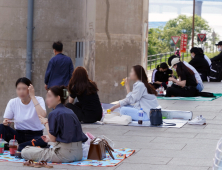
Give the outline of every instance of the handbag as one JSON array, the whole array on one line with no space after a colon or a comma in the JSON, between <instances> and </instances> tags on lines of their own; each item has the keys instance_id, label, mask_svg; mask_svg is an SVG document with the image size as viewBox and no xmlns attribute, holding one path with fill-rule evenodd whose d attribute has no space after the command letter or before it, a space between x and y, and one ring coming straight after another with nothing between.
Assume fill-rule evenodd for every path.
<instances>
[{"instance_id":1,"label":"handbag","mask_svg":"<svg viewBox=\"0 0 222 170\"><path fill-rule=\"evenodd\" d=\"M90 142L90 146L87 159L96 160L104 160L102 159L106 158L106 150L109 153L113 160L114 160L114 157L112 153L113 152L115 151L113 150L105 139L102 139L97 137Z\"/></svg>"},{"instance_id":2,"label":"handbag","mask_svg":"<svg viewBox=\"0 0 222 170\"><path fill-rule=\"evenodd\" d=\"M163 124L162 118L162 114L161 109L150 109L150 121L151 125L155 126L159 126L159 125Z\"/></svg>"}]
</instances>

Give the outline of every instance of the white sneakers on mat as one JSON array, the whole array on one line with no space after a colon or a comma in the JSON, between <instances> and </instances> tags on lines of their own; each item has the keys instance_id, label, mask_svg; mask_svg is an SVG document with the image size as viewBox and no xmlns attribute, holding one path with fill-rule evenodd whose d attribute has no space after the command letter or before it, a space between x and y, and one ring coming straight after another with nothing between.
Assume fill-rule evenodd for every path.
<instances>
[{"instance_id":1,"label":"white sneakers on mat","mask_svg":"<svg viewBox=\"0 0 222 170\"><path fill-rule=\"evenodd\" d=\"M206 119L201 116L203 115L201 115L199 116L194 119L190 121L188 121L188 124L193 125L205 125L206 123Z\"/></svg>"}]
</instances>

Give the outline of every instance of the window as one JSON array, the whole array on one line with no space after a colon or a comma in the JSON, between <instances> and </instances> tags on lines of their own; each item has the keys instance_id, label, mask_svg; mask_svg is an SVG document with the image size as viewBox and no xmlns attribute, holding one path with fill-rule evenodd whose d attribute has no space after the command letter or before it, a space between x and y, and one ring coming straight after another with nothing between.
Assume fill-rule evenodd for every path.
<instances>
[{"instance_id":1,"label":"window","mask_svg":"<svg viewBox=\"0 0 222 170\"><path fill-rule=\"evenodd\" d=\"M76 54L75 58L83 58L83 42L76 42Z\"/></svg>"}]
</instances>

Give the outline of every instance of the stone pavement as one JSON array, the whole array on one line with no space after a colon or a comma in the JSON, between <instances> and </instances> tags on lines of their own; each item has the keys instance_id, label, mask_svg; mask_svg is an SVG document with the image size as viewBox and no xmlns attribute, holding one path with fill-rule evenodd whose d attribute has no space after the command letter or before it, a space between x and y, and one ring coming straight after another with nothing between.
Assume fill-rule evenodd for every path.
<instances>
[{"instance_id":1,"label":"stone pavement","mask_svg":"<svg viewBox=\"0 0 222 170\"><path fill-rule=\"evenodd\" d=\"M217 141L222 137L222 98L210 102L206 101L205 102L197 101L173 101L159 100L159 104L164 108L175 110L175 109L182 110L189 110L193 111L195 117L201 114L207 119L207 125L202 126L186 125L180 129L171 128L137 127L117 126L83 125L84 132L90 132L96 136L99 135L105 135L115 142L115 148L127 147L136 150L136 153L115 167L108 167L104 168L100 167L77 167L60 165L54 166L54 169L67 170L65 169L86 170L88 169L93 170L101 170L105 169L112 170L133 170L137 169L144 170L211 170ZM0 169L13 170L33 169L35 168L22 167L22 164L16 163L10 163L0 162ZM222 92L222 83L206 83L204 91L217 92Z\"/></svg>"}]
</instances>

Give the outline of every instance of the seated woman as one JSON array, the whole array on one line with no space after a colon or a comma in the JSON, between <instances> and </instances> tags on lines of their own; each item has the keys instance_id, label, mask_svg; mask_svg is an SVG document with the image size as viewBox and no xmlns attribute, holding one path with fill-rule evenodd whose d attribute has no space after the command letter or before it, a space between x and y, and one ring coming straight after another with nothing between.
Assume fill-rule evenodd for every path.
<instances>
[{"instance_id":1,"label":"seated woman","mask_svg":"<svg viewBox=\"0 0 222 170\"><path fill-rule=\"evenodd\" d=\"M48 119L40 115L39 116L41 123L45 125L46 129L47 129L48 135L41 137L46 142L55 142L54 148L41 148L30 146L25 147L21 152L22 158L27 159L25 160L42 161L60 163L66 163L76 161L81 161L83 153L82 146L82 142L86 142L88 138L83 134L82 130L81 125L77 117L73 112L73 111L65 107L64 104L67 98L66 91L65 87L54 86L49 89L47 93L46 99L46 103L48 107L54 109L53 111L49 113Z\"/></svg>"},{"instance_id":2,"label":"seated woman","mask_svg":"<svg viewBox=\"0 0 222 170\"><path fill-rule=\"evenodd\" d=\"M42 134L43 136L43 131L44 127L41 123L38 117L39 116L45 117L46 115L45 103L43 98L35 96L35 92L31 82L30 80L24 77L23 78L19 78L16 82L15 87L16 85L16 92L18 97L12 99L8 102L4 115L4 119L3 124L0 124L0 134L2 134L3 139L8 142L15 137L19 144L25 146L21 143L33 140L37 140L38 138L38 142L37 146L39 146L44 147L48 145L41 139ZM11 122L15 122L14 125L15 130L13 129L9 126ZM21 151L22 147L19 147L18 150Z\"/></svg>"},{"instance_id":3,"label":"seated woman","mask_svg":"<svg viewBox=\"0 0 222 170\"><path fill-rule=\"evenodd\" d=\"M179 58L174 58L171 63L172 63L173 69L175 69L179 78L179 80L174 79L176 78L171 77L170 76L169 81L172 81L176 84L174 84L170 87L168 87L166 93L166 97L178 97L176 96L185 97L193 97L197 96L198 92L196 88L197 84L197 82L195 78L194 73L192 70L185 66L186 65L182 62L181 62Z\"/></svg>"},{"instance_id":4,"label":"seated woman","mask_svg":"<svg viewBox=\"0 0 222 170\"><path fill-rule=\"evenodd\" d=\"M121 107L120 111L122 115L128 115L132 117L132 120L138 120L138 111L139 111L141 107L145 113L143 117L144 122L145 121L149 120L149 117L150 109L154 109L158 107L158 103L156 97L157 93L153 86L148 83L148 79L144 69L141 65L135 65L131 70L129 77L130 80L134 82L133 88L132 92L130 92L130 88L128 78L125 79L125 86L127 91L127 95L125 99L121 100L118 104L109 109L112 111L117 108ZM134 105L130 107L127 106L130 105Z\"/></svg>"},{"instance_id":5,"label":"seated woman","mask_svg":"<svg viewBox=\"0 0 222 170\"><path fill-rule=\"evenodd\" d=\"M155 89L157 89L161 86L162 86L166 89L167 89L167 85L166 83L168 82L168 78L173 74L173 71L170 69L169 69L168 65L165 62L161 63L161 64L157 66L157 68L153 70L152 77L152 82Z\"/></svg>"},{"instance_id":6,"label":"seated woman","mask_svg":"<svg viewBox=\"0 0 222 170\"><path fill-rule=\"evenodd\" d=\"M208 81L207 76L208 76L210 72L210 68L209 64L205 58L204 54L201 52L203 51L196 47L194 47L190 50L192 59L189 63L191 65L197 70L201 77L202 81Z\"/></svg>"},{"instance_id":7,"label":"seated woman","mask_svg":"<svg viewBox=\"0 0 222 170\"><path fill-rule=\"evenodd\" d=\"M102 117L102 109L98 94L97 93L98 89L96 83L92 81L88 78L88 75L86 69L82 67L77 67L74 71L68 86L68 89L70 93L69 102L66 106L67 107L71 109L77 116L79 120L85 123L93 123L97 121L100 121ZM73 105L74 100L77 96L78 102L74 103Z\"/></svg>"}]
</instances>

